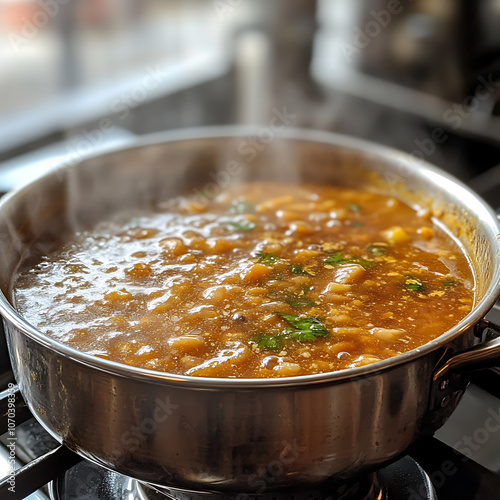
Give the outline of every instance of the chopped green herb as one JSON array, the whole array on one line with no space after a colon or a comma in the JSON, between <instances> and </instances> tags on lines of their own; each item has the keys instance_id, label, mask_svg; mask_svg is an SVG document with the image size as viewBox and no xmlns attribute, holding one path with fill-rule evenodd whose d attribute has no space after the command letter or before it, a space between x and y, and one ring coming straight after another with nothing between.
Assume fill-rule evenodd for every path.
<instances>
[{"instance_id":1,"label":"chopped green herb","mask_svg":"<svg viewBox=\"0 0 500 500\"><path fill-rule=\"evenodd\" d=\"M366 268L370 268L374 266L373 262L355 257L350 257L346 258L341 252L337 252L324 260L324 263L328 265L339 265L343 264L350 263L358 264Z\"/></svg>"},{"instance_id":2,"label":"chopped green herb","mask_svg":"<svg viewBox=\"0 0 500 500\"><path fill-rule=\"evenodd\" d=\"M290 325L280 333L275 335L265 334L261 333L257 334L250 339L254 343L261 349L277 351L282 348L284 340L288 337L293 340L302 342L313 341L320 337L329 335L329 333L319 319L315 317L300 317L286 313L276 312L276 314L285 319Z\"/></svg>"},{"instance_id":3,"label":"chopped green herb","mask_svg":"<svg viewBox=\"0 0 500 500\"><path fill-rule=\"evenodd\" d=\"M296 275L311 276L308 272L303 269L302 266L301 266L297 264L292 264L290 267L291 272Z\"/></svg>"},{"instance_id":4,"label":"chopped green herb","mask_svg":"<svg viewBox=\"0 0 500 500\"><path fill-rule=\"evenodd\" d=\"M259 253L258 255L257 253L258 261L258 262L266 265L270 266L276 263L280 258L277 256L271 253Z\"/></svg>"},{"instance_id":5,"label":"chopped green herb","mask_svg":"<svg viewBox=\"0 0 500 500\"><path fill-rule=\"evenodd\" d=\"M284 333L294 340L299 341L311 341L315 340L319 337L329 335L329 333L319 319L315 317L300 317L286 313L276 312L277 315L285 319L291 326L285 329Z\"/></svg>"},{"instance_id":6,"label":"chopped green herb","mask_svg":"<svg viewBox=\"0 0 500 500\"><path fill-rule=\"evenodd\" d=\"M361 208L358 204L354 203L349 203L348 205L351 211L355 213L356 213L360 212Z\"/></svg>"},{"instance_id":7,"label":"chopped green herb","mask_svg":"<svg viewBox=\"0 0 500 500\"><path fill-rule=\"evenodd\" d=\"M382 245L373 244L373 245L368 246L367 250L373 254L374 256L379 257L385 255L387 251L387 247Z\"/></svg>"},{"instance_id":8,"label":"chopped green herb","mask_svg":"<svg viewBox=\"0 0 500 500\"><path fill-rule=\"evenodd\" d=\"M352 222L352 227L364 227L364 223L360 221L356 221Z\"/></svg>"},{"instance_id":9,"label":"chopped green herb","mask_svg":"<svg viewBox=\"0 0 500 500\"><path fill-rule=\"evenodd\" d=\"M418 280L413 278L408 278L410 279L407 279L403 286L406 290L421 293L425 292L427 288L426 284L425 284Z\"/></svg>"},{"instance_id":10,"label":"chopped green herb","mask_svg":"<svg viewBox=\"0 0 500 500\"><path fill-rule=\"evenodd\" d=\"M282 345L282 337L279 335L268 335L260 333L251 338L251 342L255 343L261 349L276 351L281 349Z\"/></svg>"},{"instance_id":11,"label":"chopped green herb","mask_svg":"<svg viewBox=\"0 0 500 500\"><path fill-rule=\"evenodd\" d=\"M271 296L276 296L279 294L274 290L269 290L268 294Z\"/></svg>"},{"instance_id":12,"label":"chopped green herb","mask_svg":"<svg viewBox=\"0 0 500 500\"><path fill-rule=\"evenodd\" d=\"M457 286L458 284L458 282L453 279L446 279L442 281L443 286L446 288L452 288Z\"/></svg>"},{"instance_id":13,"label":"chopped green herb","mask_svg":"<svg viewBox=\"0 0 500 500\"><path fill-rule=\"evenodd\" d=\"M341 252L337 252L324 260L325 263L331 265L336 265L343 264L351 261L350 260L350 259L344 257L344 256Z\"/></svg>"},{"instance_id":14,"label":"chopped green herb","mask_svg":"<svg viewBox=\"0 0 500 500\"><path fill-rule=\"evenodd\" d=\"M243 220L241 221L225 221L224 224L234 227L237 230L243 232L247 232L252 230L256 227L254 223L247 220Z\"/></svg>"},{"instance_id":15,"label":"chopped green herb","mask_svg":"<svg viewBox=\"0 0 500 500\"><path fill-rule=\"evenodd\" d=\"M230 213L240 214L251 213L255 211L255 207L252 203L245 201L240 201L237 200L233 201L229 208Z\"/></svg>"},{"instance_id":16,"label":"chopped green herb","mask_svg":"<svg viewBox=\"0 0 500 500\"><path fill-rule=\"evenodd\" d=\"M311 287L307 285L303 285L301 288L302 294L305 295L310 292L311 288Z\"/></svg>"}]
</instances>

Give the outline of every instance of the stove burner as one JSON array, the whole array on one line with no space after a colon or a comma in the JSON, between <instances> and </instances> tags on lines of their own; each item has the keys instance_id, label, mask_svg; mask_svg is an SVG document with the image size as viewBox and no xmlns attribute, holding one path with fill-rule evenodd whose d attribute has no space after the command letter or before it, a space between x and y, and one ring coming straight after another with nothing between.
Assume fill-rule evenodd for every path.
<instances>
[{"instance_id":1,"label":"stove burner","mask_svg":"<svg viewBox=\"0 0 500 500\"><path fill-rule=\"evenodd\" d=\"M227 494L169 489L167 488L163 489L148 485L143 485L146 491L150 490L164 496L162 498L171 498L175 500L328 500L391 500L385 494L383 488L380 484L377 474L373 473L336 486L329 486L314 490L310 489L298 491L294 490L275 491L261 494L242 493L238 494Z\"/></svg>"},{"instance_id":2,"label":"stove burner","mask_svg":"<svg viewBox=\"0 0 500 500\"><path fill-rule=\"evenodd\" d=\"M403 499L418 500L438 500L431 482L425 471L411 457L407 456L398 461L372 474L367 475L358 480L335 487L330 486L320 490L267 492L258 495L246 494L233 495L158 488L143 484L85 461L78 464L59 477L49 485L51 500L163 500L167 499L182 500L399 500Z\"/></svg>"}]
</instances>

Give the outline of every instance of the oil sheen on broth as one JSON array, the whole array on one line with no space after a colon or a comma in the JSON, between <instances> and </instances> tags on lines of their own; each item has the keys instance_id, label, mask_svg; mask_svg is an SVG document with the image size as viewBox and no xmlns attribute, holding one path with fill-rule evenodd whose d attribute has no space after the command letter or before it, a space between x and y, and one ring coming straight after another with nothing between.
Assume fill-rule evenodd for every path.
<instances>
[{"instance_id":1,"label":"oil sheen on broth","mask_svg":"<svg viewBox=\"0 0 500 500\"><path fill-rule=\"evenodd\" d=\"M451 237L433 223L428 212L418 212L392 197L346 188L312 185L293 186L268 183L246 183L233 188L214 199L202 201L186 195L159 204L154 211L107 221L75 236L49 255L25 260L14 284L15 305L28 321L53 338L84 352L126 364L169 373L216 377L279 377L312 374L360 366L398 355L422 345L448 330L471 311L474 303L474 277L467 258Z\"/></svg>"}]
</instances>

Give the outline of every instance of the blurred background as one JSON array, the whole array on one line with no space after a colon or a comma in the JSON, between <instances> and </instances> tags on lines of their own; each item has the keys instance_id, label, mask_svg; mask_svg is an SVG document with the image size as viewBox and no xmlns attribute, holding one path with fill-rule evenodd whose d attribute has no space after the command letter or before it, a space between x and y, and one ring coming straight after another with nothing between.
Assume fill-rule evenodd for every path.
<instances>
[{"instance_id":1,"label":"blurred background","mask_svg":"<svg viewBox=\"0 0 500 500\"><path fill-rule=\"evenodd\" d=\"M500 162L500 0L371 0L89 0L0 0L0 191L5 192L67 157L74 161L101 148L128 141L134 136L162 130L214 124L267 123L277 111L290 117L290 126L329 130L361 137L402 149L437 164L471 184L493 203L496 195L489 192L492 180L500 177L496 167Z\"/></svg>"}]
</instances>

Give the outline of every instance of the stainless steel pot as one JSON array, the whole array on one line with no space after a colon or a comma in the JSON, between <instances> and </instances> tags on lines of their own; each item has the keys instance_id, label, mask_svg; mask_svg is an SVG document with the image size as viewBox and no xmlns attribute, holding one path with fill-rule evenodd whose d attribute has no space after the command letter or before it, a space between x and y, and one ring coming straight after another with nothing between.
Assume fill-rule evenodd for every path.
<instances>
[{"instance_id":1,"label":"stainless steel pot","mask_svg":"<svg viewBox=\"0 0 500 500\"><path fill-rule=\"evenodd\" d=\"M20 389L33 414L56 439L90 460L141 480L173 488L256 493L292 486L316 485L331 477L341 479L399 457L419 435L433 433L447 419L459 401L466 384L465 370L497 364L500 357L500 338L473 347L488 327L482 319L499 295L500 258L499 225L493 212L469 189L445 173L410 156L364 142L327 133L293 130L280 131L276 126L259 130L220 128L164 134L143 139L126 148L88 158L76 166L67 165L4 198L0 204L0 284L4 295L0 299L10 356ZM253 178L354 184L372 187L428 208L455 234L469 252L477 277L478 302L470 314L438 339L403 355L367 366L327 374L263 380L197 378L155 372L122 365L84 354L52 340L25 321L10 304L10 285L18 264L29 247L49 247L61 233L80 229L109 213L167 198L192 188L201 196L211 196L230 182Z\"/></svg>"}]
</instances>

